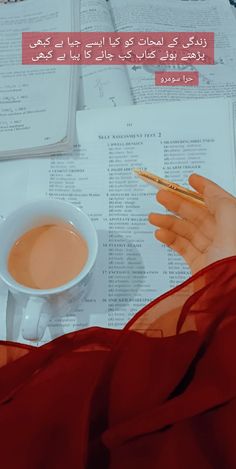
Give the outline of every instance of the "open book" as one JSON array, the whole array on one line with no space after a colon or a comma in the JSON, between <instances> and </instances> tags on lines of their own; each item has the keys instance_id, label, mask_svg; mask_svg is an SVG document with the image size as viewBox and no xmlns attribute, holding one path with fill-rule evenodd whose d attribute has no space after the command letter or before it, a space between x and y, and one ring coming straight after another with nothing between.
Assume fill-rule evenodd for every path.
<instances>
[{"instance_id":1,"label":"open book","mask_svg":"<svg viewBox=\"0 0 236 469\"><path fill-rule=\"evenodd\" d=\"M148 213L162 211L155 198L156 189L142 181L133 174L132 168L140 167L185 186L190 172L197 172L213 179L230 192L236 195L236 181L232 103L226 99L185 101L180 103L160 103L152 105L122 106L116 108L81 111L77 112L77 123L79 144L75 147L74 152L65 156L38 158L26 160L1 162L0 185L5 195L5 200L0 200L0 214L5 216L19 205L35 198L47 197L66 200L81 208L89 215L97 230L99 242L98 257L90 291L82 302L72 304L62 317L52 318L43 338L42 343L67 332L95 325L104 327L121 328L138 310L158 296L188 278L190 272L180 257L155 239L153 226L148 223ZM23 341L21 334L21 312L11 296L7 311L7 326L6 337L10 340ZM5 326L0 324L1 337Z\"/></svg>"},{"instance_id":2,"label":"open book","mask_svg":"<svg viewBox=\"0 0 236 469\"><path fill-rule=\"evenodd\" d=\"M107 106L115 106L129 104L143 104L175 100L206 98L226 96L236 98L236 21L228 0L206 0L202 2L175 0L81 0L80 25L82 31L116 31L120 32L141 31L213 31L215 35L215 66L155 66L151 65L117 66L87 66L82 68L79 109L90 109ZM168 70L180 70L191 71L195 70L199 72L199 87L168 87L155 86L155 71Z\"/></svg>"},{"instance_id":3,"label":"open book","mask_svg":"<svg viewBox=\"0 0 236 469\"><path fill-rule=\"evenodd\" d=\"M201 2L174 0L83 0L60 0L25 0L20 2L1 5L0 20L0 105L0 158L64 153L73 142L75 107L77 103L77 92L79 93L78 104L79 109L88 109L133 104L143 104L173 100L194 99L216 97L236 97L236 22L228 0L208 0ZM200 75L200 87L165 87L155 86L155 71L161 70L161 66L91 66L82 67L80 87L75 76L80 66L27 66L19 64L21 53L21 31L46 31L69 31L73 30L92 31L214 31L216 36L215 47L216 64L212 66L187 66L184 70L198 70ZM179 69L179 66L165 66L165 70Z\"/></svg>"},{"instance_id":4,"label":"open book","mask_svg":"<svg viewBox=\"0 0 236 469\"><path fill-rule=\"evenodd\" d=\"M74 31L76 18L74 0L65 0L61 1L55 0L27 0L19 3L0 5L0 158L23 157L35 155L41 155L64 152L72 147L74 128L76 104L76 67L55 67L51 66L35 67L21 65L21 31Z\"/></svg>"}]
</instances>

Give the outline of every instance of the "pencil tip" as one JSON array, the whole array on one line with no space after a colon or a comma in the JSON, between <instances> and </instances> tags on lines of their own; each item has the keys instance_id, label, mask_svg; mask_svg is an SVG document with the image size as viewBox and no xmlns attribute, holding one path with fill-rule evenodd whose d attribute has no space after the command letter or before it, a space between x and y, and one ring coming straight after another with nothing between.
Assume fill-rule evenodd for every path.
<instances>
[{"instance_id":1,"label":"pencil tip","mask_svg":"<svg viewBox=\"0 0 236 469\"><path fill-rule=\"evenodd\" d=\"M139 175L140 174L140 170L136 168L133 168L133 172Z\"/></svg>"}]
</instances>

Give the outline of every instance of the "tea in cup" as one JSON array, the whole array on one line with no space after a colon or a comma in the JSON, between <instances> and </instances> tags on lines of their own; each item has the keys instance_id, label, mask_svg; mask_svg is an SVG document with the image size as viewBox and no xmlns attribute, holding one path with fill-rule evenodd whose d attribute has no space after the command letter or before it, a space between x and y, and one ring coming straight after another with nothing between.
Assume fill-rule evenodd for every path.
<instances>
[{"instance_id":1,"label":"tea in cup","mask_svg":"<svg viewBox=\"0 0 236 469\"><path fill-rule=\"evenodd\" d=\"M74 298L80 299L84 294L89 282L96 259L98 246L97 233L90 219L83 211L68 203L59 200L43 199L20 207L0 224L0 277L12 293L16 300L23 300L24 306L22 326L22 336L28 340L41 340L51 316L58 313Z\"/></svg>"}]
</instances>

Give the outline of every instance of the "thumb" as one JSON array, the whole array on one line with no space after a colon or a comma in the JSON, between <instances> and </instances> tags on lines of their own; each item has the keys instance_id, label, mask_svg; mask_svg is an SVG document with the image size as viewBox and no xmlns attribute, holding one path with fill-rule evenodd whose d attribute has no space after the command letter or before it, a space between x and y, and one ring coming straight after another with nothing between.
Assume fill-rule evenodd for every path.
<instances>
[{"instance_id":1,"label":"thumb","mask_svg":"<svg viewBox=\"0 0 236 469\"><path fill-rule=\"evenodd\" d=\"M236 203L236 199L233 196L218 185L209 179L197 174L192 174L189 178L189 182L191 186L201 194L202 194L207 207L214 216L218 210L222 207L222 202L223 204L226 202Z\"/></svg>"}]
</instances>

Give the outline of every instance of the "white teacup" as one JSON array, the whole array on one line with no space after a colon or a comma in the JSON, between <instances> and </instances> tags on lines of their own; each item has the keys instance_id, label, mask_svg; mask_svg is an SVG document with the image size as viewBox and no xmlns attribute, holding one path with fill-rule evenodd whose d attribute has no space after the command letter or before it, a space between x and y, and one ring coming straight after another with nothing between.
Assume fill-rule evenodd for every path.
<instances>
[{"instance_id":1,"label":"white teacup","mask_svg":"<svg viewBox=\"0 0 236 469\"><path fill-rule=\"evenodd\" d=\"M69 203L63 201L48 199L44 199L22 206L8 216L0 225L0 277L14 296L23 306L22 334L25 339L36 341L42 338L49 321L53 314L59 314L73 299L82 297L87 289L95 262L98 248L98 242L96 230L89 218L83 211ZM9 253L16 240L20 238L24 233L33 228L54 221L56 222L61 221L68 223L72 223L75 229L78 230L87 242L88 248L88 258L85 265L79 274L69 282L58 287L46 290L30 288L19 283L12 277L8 270L8 259Z\"/></svg>"}]
</instances>

